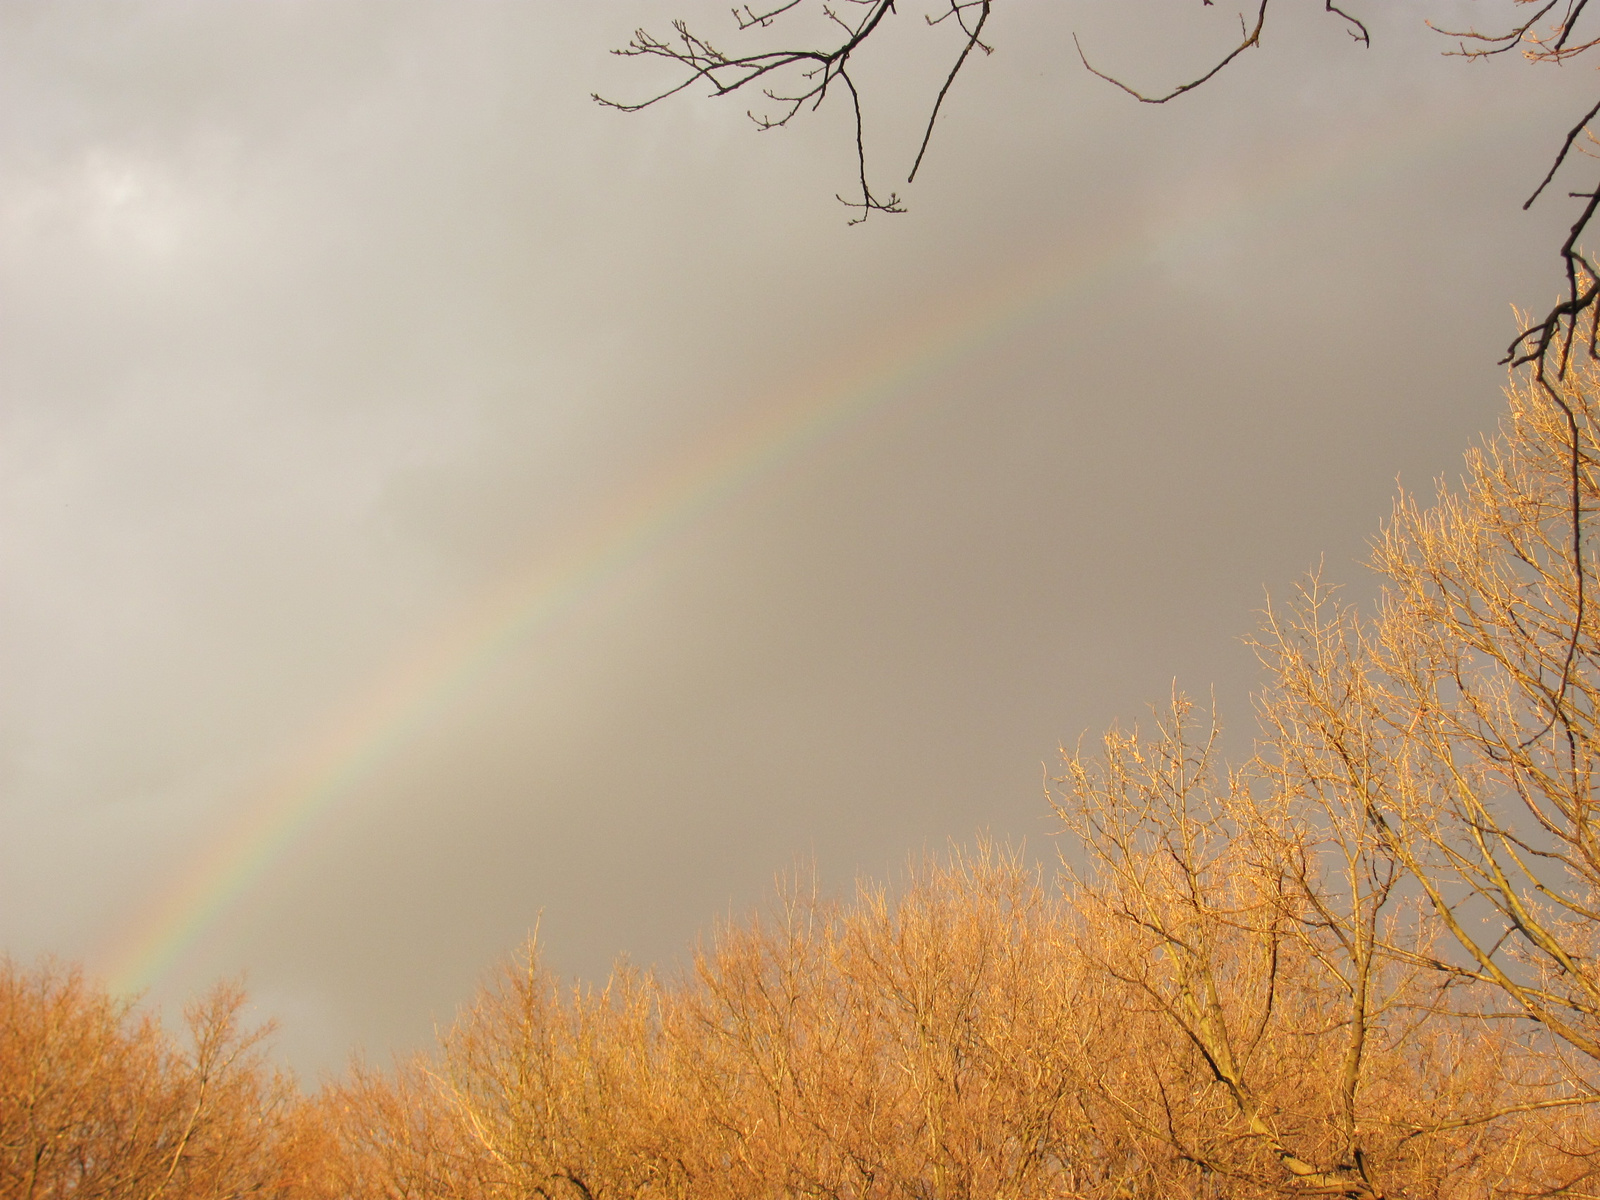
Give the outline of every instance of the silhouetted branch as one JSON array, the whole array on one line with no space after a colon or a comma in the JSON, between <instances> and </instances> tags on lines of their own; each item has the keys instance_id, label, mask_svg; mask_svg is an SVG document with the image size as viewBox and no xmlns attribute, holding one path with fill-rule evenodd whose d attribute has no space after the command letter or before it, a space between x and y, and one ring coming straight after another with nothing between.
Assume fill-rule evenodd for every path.
<instances>
[{"instance_id":1,"label":"silhouetted branch","mask_svg":"<svg viewBox=\"0 0 1600 1200\"><path fill-rule=\"evenodd\" d=\"M838 83L850 92L860 199L838 198L860 212L850 223L857 223L875 211L896 213L904 211L896 193L880 198L871 187L868 169L862 97L851 71L851 57L896 13L895 0L843 0L864 10L856 21L834 4L820 4L821 14L843 34L837 44L736 55L726 54L680 21L673 21L674 39L662 39L640 28L626 47L613 52L623 57L653 57L667 60L686 72L680 81L640 102L626 103L593 94L598 103L624 111L640 111L702 81L710 85L712 96L726 96L761 82L761 94L776 107L771 112L748 111L751 118L762 131L786 126L804 107L814 111L826 100L830 88ZM966 38L936 98L911 175L919 168L946 95L974 47L990 52L980 37L993 0L947 0L950 9L927 23L936 26L953 15ZM748 5L732 10L738 30L768 29L781 17L803 7L805 0L790 0L761 10ZM970 29L967 20L968 10L977 10Z\"/></svg>"},{"instance_id":2,"label":"silhouetted branch","mask_svg":"<svg viewBox=\"0 0 1600 1200\"><path fill-rule=\"evenodd\" d=\"M683 74L671 85L639 102L621 102L595 94L596 101L623 111L639 111L704 81L713 96L724 96L757 86L769 106L748 113L763 131L788 125L803 109L817 110L837 83L850 93L858 195L838 199L858 211L852 224L875 212L903 212L898 193L879 197L872 188L865 134L866 104L853 70L857 53L897 15L896 0L768 0L765 5L744 4L732 10L738 32L768 30L811 5L841 36L831 42L741 54L726 53L681 21L673 21L673 37L660 38L641 28L617 55L665 59ZM1576 344L1600 352L1594 321L1600 314L1600 274L1580 246L1598 206L1594 194L1574 193L1586 203L1559 250L1566 282L1565 295L1544 317L1523 327L1508 348L1503 361L1512 366L1532 365L1539 379L1563 377ZM1600 45L1600 37L1579 38L1578 24L1585 16L1591 0L1529 0L1532 14L1497 31L1435 29L1460 43L1451 53L1476 58L1520 48L1535 61L1560 62ZM917 179L954 83L977 49L989 55L993 47L982 39L993 11L993 0L940 0L943 10L923 18L927 27L955 23L964 36L933 100L906 182ZM1163 91L1146 91L1093 64L1076 34L1073 43L1085 70L1145 104L1164 104L1211 81L1262 39L1272 0L1254 0L1254 18L1239 13L1239 39L1203 71ZM1549 187L1600 110L1598 101L1565 135L1545 175L1523 206L1531 206ZM1323 0L1324 12L1343 21L1352 40L1370 47L1372 34L1360 17L1334 0ZM1591 319L1588 337L1579 341L1579 327L1586 315Z\"/></svg>"},{"instance_id":3,"label":"silhouetted branch","mask_svg":"<svg viewBox=\"0 0 1600 1200\"><path fill-rule=\"evenodd\" d=\"M1330 0L1325 0L1325 12L1341 17L1350 27L1347 31L1353 40L1365 46L1370 47L1371 43L1370 33L1363 22L1351 14L1338 7Z\"/></svg>"},{"instance_id":4,"label":"silhouetted branch","mask_svg":"<svg viewBox=\"0 0 1600 1200\"><path fill-rule=\"evenodd\" d=\"M1090 64L1076 34L1072 36L1083 66L1091 73L1111 84L1143 103L1163 104L1207 82L1225 68L1248 48L1258 45L1264 26L1270 0L1261 0L1253 29L1246 26L1241 13L1242 41L1203 74L1160 95L1147 95L1116 78L1099 70Z\"/></svg>"},{"instance_id":5,"label":"silhouetted branch","mask_svg":"<svg viewBox=\"0 0 1600 1200\"><path fill-rule=\"evenodd\" d=\"M991 0L968 0L961 2L950 0L950 9L938 18L926 18L929 25L936 25L953 15L968 35L968 39L939 92L929 118L925 132L914 163L907 179L908 183L913 182L925 154L945 98L972 49L977 46L987 54L992 54L992 47L981 42L980 34L991 12ZM964 9L977 7L981 10L974 27L968 32L964 17Z\"/></svg>"},{"instance_id":6,"label":"silhouetted branch","mask_svg":"<svg viewBox=\"0 0 1600 1200\"><path fill-rule=\"evenodd\" d=\"M777 7L760 13L753 11L749 5L743 6L742 11L737 7L732 11L741 30L755 26L768 27L776 17L802 4L805 0L789 0Z\"/></svg>"},{"instance_id":7,"label":"silhouetted branch","mask_svg":"<svg viewBox=\"0 0 1600 1200\"><path fill-rule=\"evenodd\" d=\"M850 58L897 12L895 0L842 0L865 10L855 21L836 5L817 0L821 15L844 35L836 44L734 55L723 52L680 20L672 22L675 36L667 40L638 29L627 46L613 53L628 57L654 57L668 60L686 72L681 80L640 102L621 102L595 94L596 101L622 111L640 111L703 81L710 85L711 96L723 96L775 78L799 78L799 86L761 83L762 95L778 107L770 113L748 113L763 131L787 125L805 106L818 109L836 80L851 91L860 198L840 200L862 211L852 224L874 211L901 212L901 203L895 194L881 200L872 192L866 159L862 95L850 73ZM906 182L916 180L948 95L974 49L993 53L981 37L992 13L993 0L945 0L945 11L923 19L932 28L953 18L965 36L934 99ZM1253 28L1240 17L1242 41L1205 73L1161 96L1147 95L1090 65L1080 44L1078 54L1088 70L1146 103L1163 103L1210 80L1249 47L1259 44L1270 0L1260 0ZM808 0L788 0L763 7L744 5L731 10L738 32L770 29L782 17L804 8ZM1352 39L1369 46L1370 34L1362 21L1330 0L1324 0L1325 11L1346 21Z\"/></svg>"}]
</instances>

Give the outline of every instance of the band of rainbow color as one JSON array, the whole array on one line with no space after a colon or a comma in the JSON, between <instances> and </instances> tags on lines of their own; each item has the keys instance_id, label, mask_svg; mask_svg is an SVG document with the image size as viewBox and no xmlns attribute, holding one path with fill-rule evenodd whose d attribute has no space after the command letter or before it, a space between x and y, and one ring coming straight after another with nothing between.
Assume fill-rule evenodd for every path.
<instances>
[{"instance_id":1,"label":"band of rainbow color","mask_svg":"<svg viewBox=\"0 0 1600 1200\"><path fill-rule=\"evenodd\" d=\"M1031 258L981 292L927 306L910 327L774 402L763 404L756 419L711 438L690 457L659 472L571 542L568 552L535 564L426 639L422 650L365 689L359 701L325 723L327 728L277 783L246 802L242 813L185 872L147 906L110 952L107 974L115 991L137 993L163 978L328 811L485 674L511 648L591 595L625 567L671 543L674 535L780 466L819 449L891 407L915 385L1023 326L1070 292L1092 290L1177 245L1252 222L1346 172L1358 147L1371 151L1371 142L1351 137L1338 154L1289 165L1255 189L1244 204L1230 211L1188 213L1152 244L1142 229L1126 229L1088 254L1068 246ZM1359 165L1360 176L1377 175L1425 135L1415 132Z\"/></svg>"}]
</instances>

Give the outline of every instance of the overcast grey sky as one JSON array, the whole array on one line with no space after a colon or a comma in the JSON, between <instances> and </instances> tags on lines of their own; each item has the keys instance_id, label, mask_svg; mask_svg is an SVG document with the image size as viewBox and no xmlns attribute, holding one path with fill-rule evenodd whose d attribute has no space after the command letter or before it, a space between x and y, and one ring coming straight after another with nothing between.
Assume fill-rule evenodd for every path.
<instances>
[{"instance_id":1,"label":"overcast grey sky","mask_svg":"<svg viewBox=\"0 0 1600 1200\"><path fill-rule=\"evenodd\" d=\"M1084 74L1071 47L1075 29L1104 64L1158 84L1205 60L1237 28L1231 9L1153 0L1003 0L989 28L996 51L961 76L905 215L848 227L849 132L841 109L758 135L735 102L687 96L633 117L597 107L588 92L639 96L664 76L605 54L635 28L688 14L732 46L725 3L276 0L0 2L0 948L120 970L180 883L220 856L241 888L193 904L149 995L169 1009L215 978L243 970L287 1060L309 1073L419 1045L537 920L555 968L600 979L615 956L666 964L800 859L836 888L983 829L1051 852L1042 783L1058 747L1182 688L1216 696L1238 745L1249 743L1252 610L1318 560L1364 595L1358 563L1401 478L1425 489L1497 415L1511 303L1548 304L1565 201L1518 211L1560 136L1587 104L1588 69L1448 61L1422 21L1483 18L1485 5L1365 3L1375 46L1361 51L1315 3L1283 8L1262 49L1178 105L1147 109ZM862 61L873 159L886 188L905 172L947 33L927 34L909 3L882 51ZM413 716L363 740L347 730L409 663L456 653ZM283 848L229 842L304 777L322 781ZM577 582L515 631L484 623L484 605L565 568Z\"/></svg>"}]
</instances>

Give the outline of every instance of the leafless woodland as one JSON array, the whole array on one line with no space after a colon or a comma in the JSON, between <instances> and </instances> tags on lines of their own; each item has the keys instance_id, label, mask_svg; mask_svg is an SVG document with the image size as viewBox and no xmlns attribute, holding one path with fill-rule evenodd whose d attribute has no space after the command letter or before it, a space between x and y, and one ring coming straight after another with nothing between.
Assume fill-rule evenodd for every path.
<instances>
[{"instance_id":1,"label":"leafless woodland","mask_svg":"<svg viewBox=\"0 0 1600 1200\"><path fill-rule=\"evenodd\" d=\"M1065 760L1047 798L1060 819L1060 873L1048 876L1008 849L983 844L916 864L894 889L867 883L841 901L793 879L758 913L714 931L682 976L620 968L602 988L560 981L530 943L493 969L433 1050L388 1067L360 1064L313 1092L276 1073L227 985L195 1004L179 1037L65 965L5 963L0 972L0 1196L24 1198L355 1197L423 1198L804 1197L860 1198L1593 1196L1600 1193L1600 841L1594 777L1600 746L1600 618L1583 603L1570 551L1573 444L1582 517L1600 504L1595 454L1600 368L1585 362L1559 379L1513 385L1502 430L1468 454L1464 479L1428 500L1403 494L1373 547L1383 600L1369 613L1342 604L1324 580L1310 579L1262 615L1257 753L1242 764L1218 760L1212 717L1178 696Z\"/></svg>"}]
</instances>

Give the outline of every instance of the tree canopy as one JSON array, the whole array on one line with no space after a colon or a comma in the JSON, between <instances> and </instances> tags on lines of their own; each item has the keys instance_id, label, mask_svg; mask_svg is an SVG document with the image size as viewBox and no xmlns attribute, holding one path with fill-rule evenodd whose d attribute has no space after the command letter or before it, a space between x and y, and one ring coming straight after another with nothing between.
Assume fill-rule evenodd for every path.
<instances>
[{"instance_id":1,"label":"tree canopy","mask_svg":"<svg viewBox=\"0 0 1600 1200\"><path fill-rule=\"evenodd\" d=\"M1551 391L1531 381L1512 389L1504 427L1468 455L1465 482L1427 502L1401 494L1374 550L1384 600L1362 613L1314 577L1263 619L1260 743L1248 762L1220 761L1213 720L1177 695L1144 728L1112 729L1095 749L1069 753L1049 793L1064 837L1062 878L1051 882L1019 855L988 845L918 862L897 890L866 882L843 903L792 879L765 910L721 927L675 977L619 966L605 987L566 986L544 966L536 940L494 969L433 1050L386 1071L361 1065L314 1096L294 1098L239 1025L239 991L224 987L189 1013L190 1049L60 967L0 968L0 1194L26 1197L539 1198L831 1196L870 1200L1177 1197L1590 1195L1600 1172L1600 860L1594 780L1600 760L1600 620L1581 608L1567 560L1569 421L1580 431L1582 509L1600 508L1600 366L1585 362Z\"/></svg>"}]
</instances>

